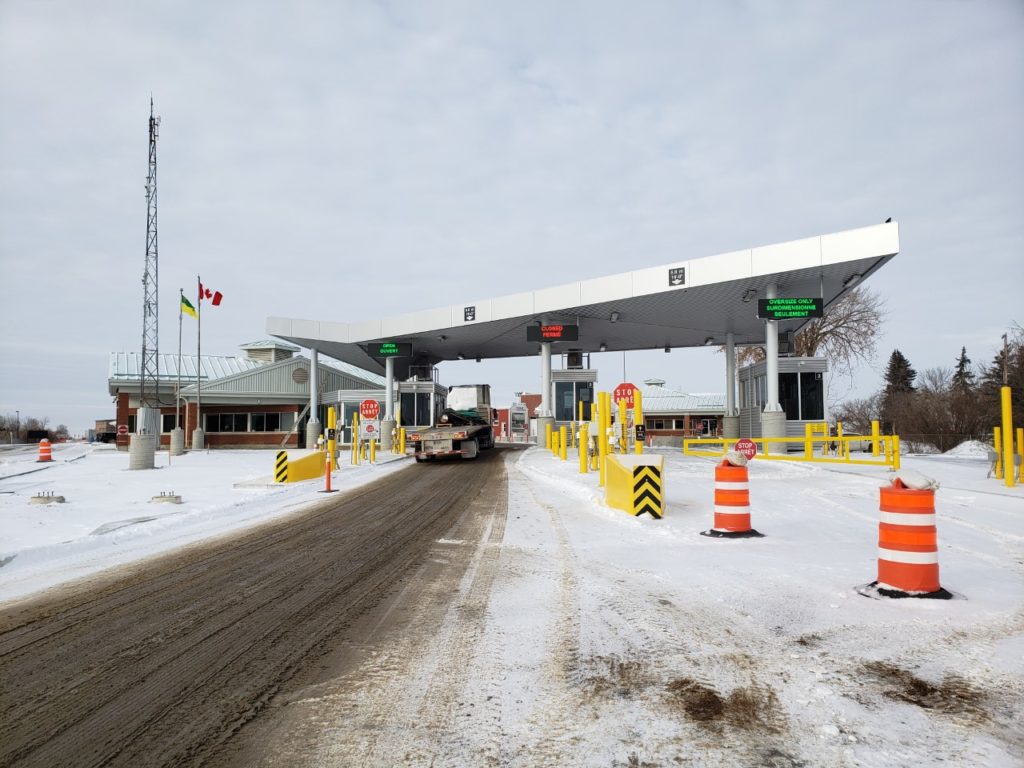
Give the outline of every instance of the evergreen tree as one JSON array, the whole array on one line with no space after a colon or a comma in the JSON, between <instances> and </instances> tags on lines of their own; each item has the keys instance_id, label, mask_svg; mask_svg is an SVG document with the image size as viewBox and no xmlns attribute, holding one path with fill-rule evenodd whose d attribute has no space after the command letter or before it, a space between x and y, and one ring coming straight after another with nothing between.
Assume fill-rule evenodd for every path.
<instances>
[{"instance_id":1,"label":"evergreen tree","mask_svg":"<svg viewBox=\"0 0 1024 768\"><path fill-rule=\"evenodd\" d=\"M882 428L891 434L897 433L897 424L903 423L910 415L915 391L914 382L917 375L909 361L897 348L891 354L885 374L885 386L882 393Z\"/></svg>"},{"instance_id":2,"label":"evergreen tree","mask_svg":"<svg viewBox=\"0 0 1024 768\"><path fill-rule=\"evenodd\" d=\"M966 354L966 348L962 347L961 353L957 361L956 367L952 379L952 388L955 393L960 394L968 394L972 392L976 384L975 375L971 369L971 361Z\"/></svg>"},{"instance_id":3,"label":"evergreen tree","mask_svg":"<svg viewBox=\"0 0 1024 768\"><path fill-rule=\"evenodd\" d=\"M978 396L978 385L975 374L971 368L971 361L967 356L963 346L951 380L949 395L949 410L952 421L952 430L957 442L981 436L983 431L984 419L983 409Z\"/></svg>"}]
</instances>

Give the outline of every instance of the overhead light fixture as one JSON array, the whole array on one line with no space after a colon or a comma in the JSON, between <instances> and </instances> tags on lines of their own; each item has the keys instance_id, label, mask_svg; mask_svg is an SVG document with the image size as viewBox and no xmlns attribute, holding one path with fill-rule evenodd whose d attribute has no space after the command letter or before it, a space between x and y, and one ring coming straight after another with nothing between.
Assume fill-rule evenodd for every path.
<instances>
[{"instance_id":1,"label":"overhead light fixture","mask_svg":"<svg viewBox=\"0 0 1024 768\"><path fill-rule=\"evenodd\" d=\"M461 361L461 360L465 360L465 355L461 353L457 354L457 359Z\"/></svg>"},{"instance_id":2,"label":"overhead light fixture","mask_svg":"<svg viewBox=\"0 0 1024 768\"><path fill-rule=\"evenodd\" d=\"M482 358L478 357L474 359L477 361L475 362L480 363Z\"/></svg>"},{"instance_id":3,"label":"overhead light fixture","mask_svg":"<svg viewBox=\"0 0 1024 768\"><path fill-rule=\"evenodd\" d=\"M443 342L447 340L447 336L445 335L440 335L437 337L438 341L439 341Z\"/></svg>"},{"instance_id":4,"label":"overhead light fixture","mask_svg":"<svg viewBox=\"0 0 1024 768\"><path fill-rule=\"evenodd\" d=\"M855 273L846 279L843 284L843 288L849 288L857 284L862 278L862 274Z\"/></svg>"},{"instance_id":5,"label":"overhead light fixture","mask_svg":"<svg viewBox=\"0 0 1024 768\"><path fill-rule=\"evenodd\" d=\"M604 353L607 349L607 344L602 342L599 347L599 351Z\"/></svg>"},{"instance_id":6,"label":"overhead light fixture","mask_svg":"<svg viewBox=\"0 0 1024 768\"><path fill-rule=\"evenodd\" d=\"M610 319L609 317L611 323L616 323L618 320L620 315L617 311L613 311L610 316Z\"/></svg>"},{"instance_id":7,"label":"overhead light fixture","mask_svg":"<svg viewBox=\"0 0 1024 768\"><path fill-rule=\"evenodd\" d=\"M757 289L751 288L744 292L742 299L743 303L748 303L757 296Z\"/></svg>"},{"instance_id":8,"label":"overhead light fixture","mask_svg":"<svg viewBox=\"0 0 1024 768\"><path fill-rule=\"evenodd\" d=\"M670 353L671 349L672 348L668 345L667 344L664 348L664 352L666 353Z\"/></svg>"},{"instance_id":9,"label":"overhead light fixture","mask_svg":"<svg viewBox=\"0 0 1024 768\"><path fill-rule=\"evenodd\" d=\"M715 342L714 341L713 337L707 337L704 341L704 345L707 346L711 345Z\"/></svg>"}]
</instances>

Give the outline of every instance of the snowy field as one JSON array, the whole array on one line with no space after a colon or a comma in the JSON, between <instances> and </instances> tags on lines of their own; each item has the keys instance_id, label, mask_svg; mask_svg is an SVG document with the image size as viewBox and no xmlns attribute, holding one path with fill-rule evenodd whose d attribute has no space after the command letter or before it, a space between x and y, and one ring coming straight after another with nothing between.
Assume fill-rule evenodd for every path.
<instances>
[{"instance_id":1,"label":"snowy field","mask_svg":"<svg viewBox=\"0 0 1024 768\"><path fill-rule=\"evenodd\" d=\"M509 506L499 569L488 603L486 625L464 670L466 689L480 692L480 717L497 685L519 710L507 738L523 747L522 765L541 764L555 752L572 765L951 765L1024 766L1024 489L986 478L985 452L971 445L944 456L908 456L902 465L940 481L936 497L942 586L956 595L950 601L870 599L854 589L876 578L878 489L891 475L878 468L755 461L749 466L753 525L765 539L723 540L699 536L713 521L713 462L666 450L665 519L634 518L604 505L595 473L580 475L574 458L564 463L538 448L510 455ZM129 471L127 455L104 446L57 445L53 465L36 464L34 450L0 452L0 600L7 601L109 567L287 514L320 496L321 480L281 487L270 484L274 451L201 452L172 459L158 453L156 471ZM407 458L340 468L333 486L347 489L407 466ZM438 765L468 764L488 746L473 743L472 718ZM531 723L563 723L560 745L530 743ZM49 491L66 497L65 504L31 504L30 497ZM564 669L577 670L570 699L557 677ZM162 492L182 495L181 506L150 502Z\"/></svg>"}]
</instances>

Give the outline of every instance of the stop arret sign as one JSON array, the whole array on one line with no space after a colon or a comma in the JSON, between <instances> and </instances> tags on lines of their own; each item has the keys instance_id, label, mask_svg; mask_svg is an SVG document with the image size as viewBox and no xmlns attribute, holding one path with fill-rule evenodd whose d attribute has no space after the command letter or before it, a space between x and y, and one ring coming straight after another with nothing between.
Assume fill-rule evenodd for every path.
<instances>
[{"instance_id":1,"label":"stop arret sign","mask_svg":"<svg viewBox=\"0 0 1024 768\"><path fill-rule=\"evenodd\" d=\"M117 429L117 433L120 435L124 435L128 434L128 426L124 424L120 424Z\"/></svg>"},{"instance_id":2,"label":"stop arret sign","mask_svg":"<svg viewBox=\"0 0 1024 768\"><path fill-rule=\"evenodd\" d=\"M613 392L613 400L617 403L624 400L627 408L634 408L634 393L637 388L632 383L626 382L617 386Z\"/></svg>"},{"instance_id":3,"label":"stop arret sign","mask_svg":"<svg viewBox=\"0 0 1024 768\"><path fill-rule=\"evenodd\" d=\"M380 409L379 403L374 400L368 399L361 402L359 408L360 416L365 419L375 419L378 417Z\"/></svg>"},{"instance_id":4,"label":"stop arret sign","mask_svg":"<svg viewBox=\"0 0 1024 768\"><path fill-rule=\"evenodd\" d=\"M743 454L748 460L754 458L757 452L756 444L751 440L747 438L742 438L735 443L733 447L738 452Z\"/></svg>"}]
</instances>

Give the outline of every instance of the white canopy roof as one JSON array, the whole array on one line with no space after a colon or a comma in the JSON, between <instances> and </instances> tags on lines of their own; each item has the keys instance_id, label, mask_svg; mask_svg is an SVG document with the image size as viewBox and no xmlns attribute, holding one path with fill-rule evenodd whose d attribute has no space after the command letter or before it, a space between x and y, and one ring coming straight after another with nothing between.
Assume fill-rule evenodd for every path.
<instances>
[{"instance_id":1,"label":"white canopy roof","mask_svg":"<svg viewBox=\"0 0 1024 768\"><path fill-rule=\"evenodd\" d=\"M765 298L768 285L776 284L778 297L821 297L826 308L899 252L898 223L890 223L693 259L496 298L470 298L459 304L360 323L269 317L266 328L270 335L372 371L383 371L383 363L367 354L367 346L376 342L411 342L414 358L396 359L396 373L401 375L408 364L434 364L444 360L530 356L538 354L539 342L527 340L527 325L567 324L579 326L579 341L557 343L558 353L574 348L587 352L688 347L725 343L725 333L732 332L738 345L764 343L765 323L756 316L756 298ZM799 328L803 321L779 321L780 331Z\"/></svg>"}]
</instances>

